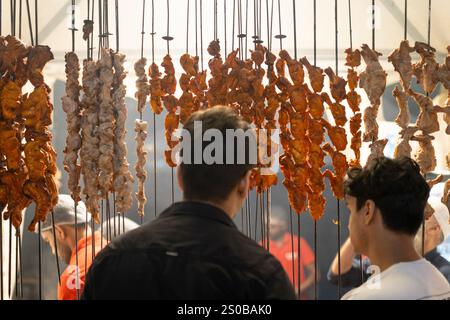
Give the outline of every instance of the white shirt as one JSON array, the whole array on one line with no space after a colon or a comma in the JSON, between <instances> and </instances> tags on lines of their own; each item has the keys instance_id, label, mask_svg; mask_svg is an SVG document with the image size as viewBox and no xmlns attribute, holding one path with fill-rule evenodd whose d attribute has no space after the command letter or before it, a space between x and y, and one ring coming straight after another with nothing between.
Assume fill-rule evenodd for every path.
<instances>
[{"instance_id":1,"label":"white shirt","mask_svg":"<svg viewBox=\"0 0 450 320\"><path fill-rule=\"evenodd\" d=\"M341 300L450 300L450 285L443 275L431 263L424 259L420 259L412 262L404 262L395 264L380 273L372 266L372 270L369 271L375 272L364 284L359 287L352 290L343 296Z\"/></svg>"}]
</instances>

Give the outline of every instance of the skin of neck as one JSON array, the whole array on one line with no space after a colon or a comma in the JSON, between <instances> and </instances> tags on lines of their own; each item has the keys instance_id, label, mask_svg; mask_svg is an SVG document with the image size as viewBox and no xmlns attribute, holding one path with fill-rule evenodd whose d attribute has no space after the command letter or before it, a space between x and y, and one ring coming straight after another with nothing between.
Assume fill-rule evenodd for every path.
<instances>
[{"instance_id":1,"label":"skin of neck","mask_svg":"<svg viewBox=\"0 0 450 320\"><path fill-rule=\"evenodd\" d=\"M381 225L379 224L374 225L369 235L369 238L367 250L367 255L370 259L372 264L378 266L383 271L395 264L402 262L412 262L421 259L421 257L417 252L414 246L414 236L409 235L392 231Z\"/></svg>"},{"instance_id":2,"label":"skin of neck","mask_svg":"<svg viewBox=\"0 0 450 320\"><path fill-rule=\"evenodd\" d=\"M76 249L77 243L82 239L86 237L86 235L91 235L91 231L90 227L87 227L87 233L85 228L79 228L77 231L77 241L75 238L75 228L67 228L67 232L66 230L68 236L67 241L68 239L68 244L72 251L73 253Z\"/></svg>"}]
</instances>

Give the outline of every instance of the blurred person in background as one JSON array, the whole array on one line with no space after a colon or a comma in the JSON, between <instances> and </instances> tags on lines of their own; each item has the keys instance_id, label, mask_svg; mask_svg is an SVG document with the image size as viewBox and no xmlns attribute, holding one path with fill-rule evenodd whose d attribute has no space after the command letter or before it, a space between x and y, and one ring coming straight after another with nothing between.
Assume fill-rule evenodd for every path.
<instances>
[{"instance_id":1,"label":"blurred person in background","mask_svg":"<svg viewBox=\"0 0 450 320\"><path fill-rule=\"evenodd\" d=\"M104 221L101 225L97 227L97 232L102 233L103 238L109 241L113 240L117 237L123 234L135 229L139 227L137 223L126 217L123 217L120 213L115 217L108 219L110 220Z\"/></svg>"},{"instance_id":2,"label":"blurred person in background","mask_svg":"<svg viewBox=\"0 0 450 320\"><path fill-rule=\"evenodd\" d=\"M308 243L304 238L300 237L300 259L298 259L298 236L290 234L288 227L288 216L282 207L273 207L271 211L270 220L270 231L269 252L280 262L293 284L300 299L306 299L310 298L309 291L313 287L315 278L314 273L314 254ZM300 292L298 292L298 278L299 262L300 264Z\"/></svg>"},{"instance_id":3,"label":"blurred person in background","mask_svg":"<svg viewBox=\"0 0 450 320\"><path fill-rule=\"evenodd\" d=\"M107 243L102 238L100 232L95 232L93 236L89 223L91 219L90 214L86 214L86 209L85 204L80 200L77 205L76 225L75 220L74 201L70 195L60 194L58 202L53 211L55 230L53 234L52 218L50 214L42 224L41 229L42 238L50 245L53 254L56 255L56 250L59 258L65 262L68 266L61 275L58 285L58 300L73 300L77 299L77 286L79 295L81 295L85 282L85 277L93 259L93 255L98 254L101 250L101 242Z\"/></svg>"}]
</instances>

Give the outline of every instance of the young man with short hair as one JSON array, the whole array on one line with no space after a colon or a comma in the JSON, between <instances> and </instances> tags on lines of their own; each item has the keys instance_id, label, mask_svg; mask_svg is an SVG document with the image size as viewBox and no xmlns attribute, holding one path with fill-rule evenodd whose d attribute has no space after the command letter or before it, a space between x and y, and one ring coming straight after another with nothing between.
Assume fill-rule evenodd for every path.
<instances>
[{"instance_id":1,"label":"young man with short hair","mask_svg":"<svg viewBox=\"0 0 450 320\"><path fill-rule=\"evenodd\" d=\"M96 259L88 275L83 299L295 299L295 293L283 268L275 258L255 242L244 235L238 230L232 220L240 210L248 194L250 170L255 166L250 162L249 149L250 142L245 143L243 147L225 144L222 150L215 150L213 155L225 160L232 152L234 161L244 152L246 161L222 164L218 163L206 164L202 158L200 163L193 162L197 150L186 150L200 144L201 156L213 142L202 138L209 128L225 137L226 130L249 130L249 125L234 113L232 109L224 107L215 107L210 109L193 114L184 127L191 138L191 143L183 144L183 158L177 172L179 184L183 192L183 201L175 203L168 208L155 220L114 240ZM202 125L202 132L193 132L197 122Z\"/></svg>"},{"instance_id":2,"label":"young man with short hair","mask_svg":"<svg viewBox=\"0 0 450 320\"><path fill-rule=\"evenodd\" d=\"M357 168L349 170L345 185L346 202L350 212L349 227L350 239L355 252L368 256L372 264L372 270L376 272L361 286L347 293L342 299L346 300L357 299L367 299L371 300L386 299L400 300L407 299L450 299L450 285L444 277L434 266L419 255L414 246L414 238L423 221L425 207L429 194L429 188L425 180L421 175L419 167L416 162L408 158L394 159L380 157L371 162L368 167L363 169Z\"/></svg>"}]
</instances>

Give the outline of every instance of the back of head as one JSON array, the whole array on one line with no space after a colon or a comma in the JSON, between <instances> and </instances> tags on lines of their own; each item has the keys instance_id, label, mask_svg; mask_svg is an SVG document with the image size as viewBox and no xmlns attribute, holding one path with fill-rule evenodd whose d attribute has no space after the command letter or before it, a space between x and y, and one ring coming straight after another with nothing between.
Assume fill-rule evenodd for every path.
<instances>
[{"instance_id":1,"label":"back of head","mask_svg":"<svg viewBox=\"0 0 450 320\"><path fill-rule=\"evenodd\" d=\"M233 189L246 174L250 170L255 166L256 161L252 161L252 146L256 151L256 142L254 134L249 125L229 107L218 106L194 113L188 120L184 126L182 149L180 153L181 159L180 167L185 199L196 200L220 201L225 200ZM185 138L185 134L189 134L190 142Z\"/></svg>"},{"instance_id":2,"label":"back of head","mask_svg":"<svg viewBox=\"0 0 450 320\"><path fill-rule=\"evenodd\" d=\"M386 157L380 157L371 162L367 168L353 168L349 170L345 184L345 194L357 198L357 210L361 209L364 204L367 200L372 200L380 211L384 226L388 229L392 231L414 236L423 222L425 205L429 195L429 187L421 173L418 164L410 158L391 159Z\"/></svg>"}]
</instances>

